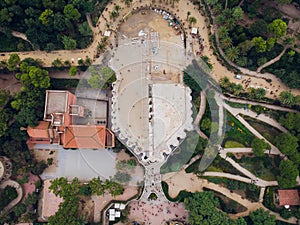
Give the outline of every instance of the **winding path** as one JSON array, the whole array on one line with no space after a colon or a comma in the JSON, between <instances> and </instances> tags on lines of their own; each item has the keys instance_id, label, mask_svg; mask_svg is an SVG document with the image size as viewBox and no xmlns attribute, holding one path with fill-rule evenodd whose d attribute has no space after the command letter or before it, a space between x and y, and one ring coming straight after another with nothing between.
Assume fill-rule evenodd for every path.
<instances>
[{"instance_id":1,"label":"winding path","mask_svg":"<svg viewBox=\"0 0 300 225\"><path fill-rule=\"evenodd\" d=\"M249 213L255 210L262 208L265 210L269 210L260 202L252 202L233 192L228 189L216 184L209 182L205 179L202 179L191 173L187 173L183 170L179 171L181 172L175 173L166 174L163 176L163 180L168 183L169 187L169 193L170 197L175 198L179 193L182 189L193 193L197 191L203 191L203 188L207 188L214 191L218 192L235 201L247 208L247 210L241 213L235 214L229 214L228 216L233 219L235 219L249 215ZM282 221L294 224L296 224L297 220L294 216L288 220L283 219L279 214L274 212L270 211L270 214L275 215L276 219ZM185 184L183 189L182 185Z\"/></svg>"},{"instance_id":2,"label":"winding path","mask_svg":"<svg viewBox=\"0 0 300 225\"><path fill-rule=\"evenodd\" d=\"M206 106L206 98L205 91L201 91L200 94L200 104L199 111L193 123L194 128L199 135L201 137L205 139L208 139L208 137L200 130L199 125L200 121L202 118L205 112Z\"/></svg>"},{"instance_id":3,"label":"winding path","mask_svg":"<svg viewBox=\"0 0 300 225\"><path fill-rule=\"evenodd\" d=\"M3 189L8 186L14 187L16 190L18 195L17 198L14 199L1 211L6 212L7 212L15 206L20 202L23 196L23 191L21 185L15 181L10 179L1 183L0 188Z\"/></svg>"}]
</instances>

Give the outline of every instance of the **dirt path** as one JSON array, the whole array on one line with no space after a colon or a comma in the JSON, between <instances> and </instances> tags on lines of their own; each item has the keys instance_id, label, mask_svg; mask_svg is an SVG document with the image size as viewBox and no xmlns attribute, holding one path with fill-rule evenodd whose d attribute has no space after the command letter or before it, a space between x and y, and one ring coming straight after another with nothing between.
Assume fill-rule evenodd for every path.
<instances>
[{"instance_id":1,"label":"dirt path","mask_svg":"<svg viewBox=\"0 0 300 225\"><path fill-rule=\"evenodd\" d=\"M21 185L15 181L10 179L1 183L0 188L3 189L7 186L10 186L15 188L17 192L18 195L17 198L13 199L2 211L7 212L15 206L20 202L23 196L23 191Z\"/></svg>"},{"instance_id":2,"label":"dirt path","mask_svg":"<svg viewBox=\"0 0 300 225\"><path fill-rule=\"evenodd\" d=\"M241 213L235 214L229 214L228 216L233 219L238 219L236 218L247 216L251 212L258 209L262 208L265 210L269 210L264 207L262 203L258 202L252 202L235 193L230 191L229 189L225 188L213 183L211 183L204 179L202 179L191 173L188 174L183 170L177 173L173 173L164 175L163 180L168 183L169 187L169 195L173 198L177 196L181 190L185 190L190 192L203 191L203 188L207 188L214 191L218 192L235 201L247 208L247 210ZM283 219L279 214L271 211L270 210L270 214L275 215L277 220L278 220L294 224L298 223L297 222L297 218L293 217L288 220ZM182 187L184 183L184 188Z\"/></svg>"},{"instance_id":3,"label":"dirt path","mask_svg":"<svg viewBox=\"0 0 300 225\"><path fill-rule=\"evenodd\" d=\"M73 50L69 51L65 50L54 51L50 53L47 53L43 51L15 52L20 55L21 60L27 57L30 57L36 59L41 59L46 67L50 67L53 61L58 58L64 61L73 61L72 65L78 65L78 59L84 59L87 57L91 58L95 63L96 59L96 51L98 43L100 42L103 36L102 35L107 29L106 22L109 18L109 14L113 9L114 5L117 4L121 6L120 16L115 21L111 21L111 30L117 29L120 22L119 19L130 12L130 9L123 4L120 0L115 0L107 5L108 10L103 12L99 19L95 28L92 25L89 15L87 15L87 20L93 31L94 35L94 40L88 48L80 50ZM186 27L186 31L189 32L188 24L186 21L188 11L191 12L191 16L193 16L198 20L193 26L198 28L201 36L204 39L203 44L204 48L202 54L210 57L210 62L212 63L213 67L212 75L217 81L226 75L232 82L239 83L234 77L235 74L230 71L220 63L215 55L213 55L213 51L210 47L207 25L205 21L208 19L201 15L197 7L188 1L182 0L175 4L175 9L168 5L166 5L167 10L173 13L177 16L181 18L181 22L184 22ZM251 81L250 85L264 87L268 89L267 95L268 97L277 98L279 94L275 91L291 90L295 94L300 94L300 90L293 89L293 91L287 87L277 78L271 74L261 74L261 76L253 77L256 73L252 71L249 74ZM147 0L142 2L134 0L130 8L136 8L142 5L150 5L151 1ZM194 53L199 50L199 46L194 39L193 44ZM0 56L0 60L8 59L10 53L4 53L4 56ZM272 83L270 84L265 81L262 77L267 77L272 79ZM241 71L248 75L247 71ZM114 38L111 37L109 41L110 41ZM246 88L245 84L241 84Z\"/></svg>"}]
</instances>

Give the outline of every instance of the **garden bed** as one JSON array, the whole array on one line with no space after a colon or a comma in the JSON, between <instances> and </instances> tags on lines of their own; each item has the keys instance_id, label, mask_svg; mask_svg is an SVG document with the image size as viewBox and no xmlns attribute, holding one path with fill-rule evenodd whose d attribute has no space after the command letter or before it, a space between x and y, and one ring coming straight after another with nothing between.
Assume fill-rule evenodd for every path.
<instances>
[{"instance_id":1,"label":"garden bed","mask_svg":"<svg viewBox=\"0 0 300 225\"><path fill-rule=\"evenodd\" d=\"M254 137L254 135L237 119L231 114L227 111L226 112L226 121L225 136L222 145L224 147L226 142L231 141L237 142L245 147L250 147L252 141Z\"/></svg>"},{"instance_id":2,"label":"garden bed","mask_svg":"<svg viewBox=\"0 0 300 225\"><path fill-rule=\"evenodd\" d=\"M248 170L256 176L264 180L269 181L274 181L279 174L279 168L278 170L280 160L280 156L274 156L270 157L266 156L260 157L246 157L244 156L240 159L235 158L233 159L243 167Z\"/></svg>"},{"instance_id":3,"label":"garden bed","mask_svg":"<svg viewBox=\"0 0 300 225\"><path fill-rule=\"evenodd\" d=\"M265 138L270 142L273 144L275 143L275 139L278 135L282 133L281 131L274 127L261 121L255 119L247 116L243 116L244 119L256 130Z\"/></svg>"}]
</instances>

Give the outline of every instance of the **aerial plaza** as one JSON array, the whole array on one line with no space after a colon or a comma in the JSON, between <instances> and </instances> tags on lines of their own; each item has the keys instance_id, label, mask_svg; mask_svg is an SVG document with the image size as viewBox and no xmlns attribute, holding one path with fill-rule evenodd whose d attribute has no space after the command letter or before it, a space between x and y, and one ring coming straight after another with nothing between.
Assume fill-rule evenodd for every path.
<instances>
[{"instance_id":1,"label":"aerial plaza","mask_svg":"<svg viewBox=\"0 0 300 225\"><path fill-rule=\"evenodd\" d=\"M152 10L148 9L130 16L127 21L121 25L118 37L118 47L114 53L114 57L110 60L110 65L116 72L117 80L113 87L112 108L112 129L118 136L133 152L143 164L148 165L155 163L162 163L175 148L179 146L180 140L184 139L187 131L192 130L192 114L191 93L190 89L183 84L183 70L190 62L182 37L179 24L176 28L169 25L162 15ZM165 12L165 16L172 17Z\"/></svg>"}]
</instances>

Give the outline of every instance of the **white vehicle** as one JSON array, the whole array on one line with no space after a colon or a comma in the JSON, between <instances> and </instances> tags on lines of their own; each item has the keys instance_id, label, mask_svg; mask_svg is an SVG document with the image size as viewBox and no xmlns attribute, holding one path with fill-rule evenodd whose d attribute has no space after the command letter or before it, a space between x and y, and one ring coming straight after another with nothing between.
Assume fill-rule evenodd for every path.
<instances>
[{"instance_id":1,"label":"white vehicle","mask_svg":"<svg viewBox=\"0 0 300 225\"><path fill-rule=\"evenodd\" d=\"M238 79L242 79L243 77L243 76L239 74L234 76L236 77L234 78Z\"/></svg>"}]
</instances>

